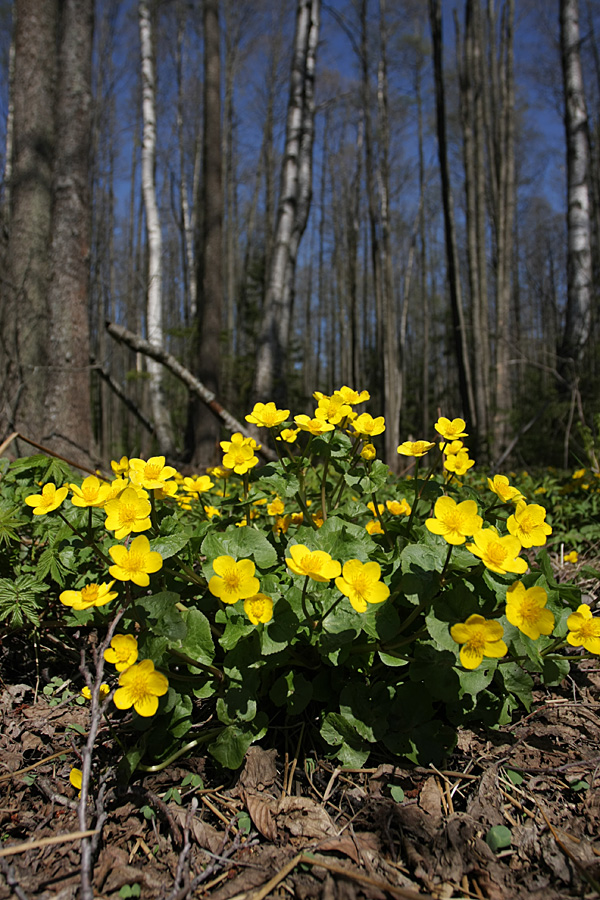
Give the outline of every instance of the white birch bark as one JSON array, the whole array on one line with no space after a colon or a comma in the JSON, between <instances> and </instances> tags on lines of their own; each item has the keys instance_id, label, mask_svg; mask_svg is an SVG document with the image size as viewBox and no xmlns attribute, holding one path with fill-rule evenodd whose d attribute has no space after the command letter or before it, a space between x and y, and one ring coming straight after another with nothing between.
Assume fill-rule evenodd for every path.
<instances>
[{"instance_id":1,"label":"white birch bark","mask_svg":"<svg viewBox=\"0 0 600 900\"><path fill-rule=\"evenodd\" d=\"M560 0L560 30L565 108L564 114L567 150L567 221L568 243L567 270L567 305L565 330L561 354L566 364L580 362L590 333L591 317L591 285L592 281L589 182L589 142L588 121L580 53L580 40L578 0Z\"/></svg>"},{"instance_id":2,"label":"white birch bark","mask_svg":"<svg viewBox=\"0 0 600 900\"><path fill-rule=\"evenodd\" d=\"M314 73L319 27L319 14L320 0L298 0L296 27L286 130L286 138L275 239L265 299L263 318L259 337L254 391L259 398L285 397L285 369L291 311L292 292L298 246L306 224L312 191L312 147L314 135Z\"/></svg>"},{"instance_id":3,"label":"white birch bark","mask_svg":"<svg viewBox=\"0 0 600 900\"><path fill-rule=\"evenodd\" d=\"M141 52L142 82L143 135L141 159L142 184L148 243L147 337L149 342L162 347L164 343L162 299L162 239L159 212L156 196L155 169L156 159L156 125L155 72L152 48L152 27L148 0L139 0L139 21ZM173 452L173 443L169 418L163 398L162 367L156 360L148 359L149 386L150 404L160 451L167 455Z\"/></svg>"}]
</instances>

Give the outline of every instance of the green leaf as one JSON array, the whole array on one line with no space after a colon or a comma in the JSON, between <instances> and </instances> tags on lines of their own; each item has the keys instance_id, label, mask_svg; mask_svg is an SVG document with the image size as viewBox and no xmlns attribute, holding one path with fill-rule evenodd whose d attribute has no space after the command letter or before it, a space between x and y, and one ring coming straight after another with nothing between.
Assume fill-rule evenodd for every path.
<instances>
[{"instance_id":1,"label":"green leaf","mask_svg":"<svg viewBox=\"0 0 600 900\"><path fill-rule=\"evenodd\" d=\"M156 634L166 638L170 641L181 641L185 639L187 628L181 612L176 605L180 600L179 593L165 591L135 600L136 607L145 611L151 624L151 628Z\"/></svg>"},{"instance_id":2,"label":"green leaf","mask_svg":"<svg viewBox=\"0 0 600 900\"><path fill-rule=\"evenodd\" d=\"M151 550L157 552L162 556L163 560L174 556L188 543L192 535L191 529L181 528L176 534L161 535L150 542Z\"/></svg>"},{"instance_id":3,"label":"green leaf","mask_svg":"<svg viewBox=\"0 0 600 900\"><path fill-rule=\"evenodd\" d=\"M523 782L523 776L521 772L511 769L506 768L504 771L507 777L515 786L520 786Z\"/></svg>"},{"instance_id":4,"label":"green leaf","mask_svg":"<svg viewBox=\"0 0 600 900\"><path fill-rule=\"evenodd\" d=\"M392 785L390 788L390 794L393 800L398 803L402 803L405 798L405 794L401 786L396 785Z\"/></svg>"},{"instance_id":5,"label":"green leaf","mask_svg":"<svg viewBox=\"0 0 600 900\"><path fill-rule=\"evenodd\" d=\"M208 558L209 562L222 555L228 555L237 560L248 558L252 559L258 567L268 569L277 563L277 554L273 546L267 539L263 533L252 527L238 527L234 525L229 525L225 532L212 532L207 535L202 544L201 552ZM210 574L212 575L212 565L210 565Z\"/></svg>"},{"instance_id":6,"label":"green leaf","mask_svg":"<svg viewBox=\"0 0 600 900\"><path fill-rule=\"evenodd\" d=\"M485 840L488 845L493 852L497 852L509 848L512 842L512 833L510 829L503 825L495 825L487 832Z\"/></svg>"},{"instance_id":7,"label":"green leaf","mask_svg":"<svg viewBox=\"0 0 600 900\"><path fill-rule=\"evenodd\" d=\"M191 607L181 614L186 627L186 634L179 649L189 657L205 664L212 664L215 654L215 648L209 620L200 610Z\"/></svg>"},{"instance_id":8,"label":"green leaf","mask_svg":"<svg viewBox=\"0 0 600 900\"><path fill-rule=\"evenodd\" d=\"M244 730L235 725L230 725L224 728L215 741L208 745L208 750L218 762L226 768L237 769L242 765L246 752L253 742L260 739L266 731L266 716L260 714L254 723L254 730Z\"/></svg>"},{"instance_id":9,"label":"green leaf","mask_svg":"<svg viewBox=\"0 0 600 900\"><path fill-rule=\"evenodd\" d=\"M276 705L281 706L286 705L288 713L292 715L299 715L308 705L312 698L312 685L301 673L291 670L281 675L273 684L269 692L270 697Z\"/></svg>"}]
</instances>

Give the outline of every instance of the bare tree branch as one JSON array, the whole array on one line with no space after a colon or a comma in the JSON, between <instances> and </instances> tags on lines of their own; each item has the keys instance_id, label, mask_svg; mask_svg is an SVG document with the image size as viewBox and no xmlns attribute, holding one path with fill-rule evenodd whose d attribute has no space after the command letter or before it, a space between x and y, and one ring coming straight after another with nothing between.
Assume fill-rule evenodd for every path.
<instances>
[{"instance_id":1,"label":"bare tree branch","mask_svg":"<svg viewBox=\"0 0 600 900\"><path fill-rule=\"evenodd\" d=\"M160 362L187 386L189 390L199 397L226 426L233 431L241 432L245 437L254 437L248 426L241 423L218 403L215 394L196 378L170 354L120 325L107 321L106 328L110 335L118 341L124 343L135 351L140 352ZM266 460L273 461L277 460L277 455L267 447L263 446L258 451Z\"/></svg>"}]
</instances>

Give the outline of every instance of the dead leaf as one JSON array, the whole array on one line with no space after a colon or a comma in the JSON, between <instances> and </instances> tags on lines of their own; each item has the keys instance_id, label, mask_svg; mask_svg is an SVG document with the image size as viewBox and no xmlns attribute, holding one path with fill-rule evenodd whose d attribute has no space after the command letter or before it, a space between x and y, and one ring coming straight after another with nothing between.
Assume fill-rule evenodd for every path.
<instances>
[{"instance_id":1,"label":"dead leaf","mask_svg":"<svg viewBox=\"0 0 600 900\"><path fill-rule=\"evenodd\" d=\"M277 836L277 827L274 819L273 812L275 801L260 795L250 790L244 790L244 797L246 806L253 823L259 832L268 840L275 841Z\"/></svg>"},{"instance_id":2,"label":"dead leaf","mask_svg":"<svg viewBox=\"0 0 600 900\"><path fill-rule=\"evenodd\" d=\"M320 839L336 835L337 831L328 813L312 799L307 797L284 797L280 803L277 816L278 824L287 829L292 835Z\"/></svg>"},{"instance_id":3,"label":"dead leaf","mask_svg":"<svg viewBox=\"0 0 600 900\"><path fill-rule=\"evenodd\" d=\"M427 778L422 787L419 795L418 804L424 811L436 818L441 818L442 814L441 794L436 778L432 776Z\"/></svg>"},{"instance_id":4,"label":"dead leaf","mask_svg":"<svg viewBox=\"0 0 600 900\"><path fill-rule=\"evenodd\" d=\"M266 750L259 746L251 746L246 754L244 768L239 778L239 782L246 790L261 791L271 786L277 780L277 772L276 763L277 753L276 749Z\"/></svg>"}]
</instances>

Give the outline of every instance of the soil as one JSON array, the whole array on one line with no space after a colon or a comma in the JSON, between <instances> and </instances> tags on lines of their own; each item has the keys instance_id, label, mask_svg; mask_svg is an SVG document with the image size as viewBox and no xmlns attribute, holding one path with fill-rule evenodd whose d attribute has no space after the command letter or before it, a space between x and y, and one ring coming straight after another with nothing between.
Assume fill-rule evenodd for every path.
<instances>
[{"instance_id":1,"label":"soil","mask_svg":"<svg viewBox=\"0 0 600 900\"><path fill-rule=\"evenodd\" d=\"M234 900L261 900L266 897L333 900L401 898L600 898L600 662L581 660L559 691L537 690L531 711L501 730L461 730L457 747L442 769L396 765L388 756L361 770L340 770L333 762L302 751L300 732L288 734L288 750L252 746L239 773L219 769L199 747L161 771L137 774L129 788L118 791L113 762L117 757L110 731L102 729L97 742L94 774L95 794L89 802L87 821L98 821L89 867L82 866L80 825L76 789L69 783L70 768L80 765L76 751L88 726L88 708L73 701L80 680L75 659L63 686L40 663L43 647L34 651L15 637L0 652L3 676L0 700L0 898L71 900L81 895L83 869L91 874L87 897Z\"/></svg>"}]
</instances>

